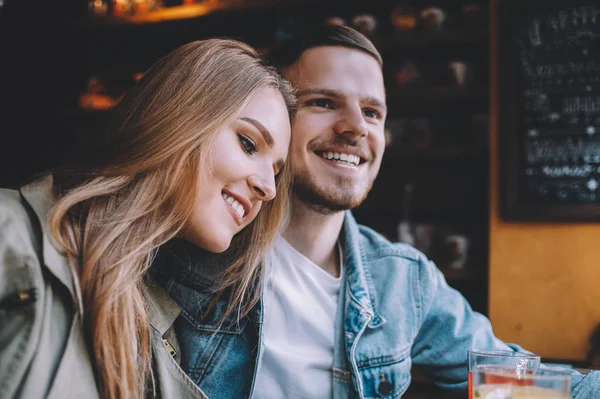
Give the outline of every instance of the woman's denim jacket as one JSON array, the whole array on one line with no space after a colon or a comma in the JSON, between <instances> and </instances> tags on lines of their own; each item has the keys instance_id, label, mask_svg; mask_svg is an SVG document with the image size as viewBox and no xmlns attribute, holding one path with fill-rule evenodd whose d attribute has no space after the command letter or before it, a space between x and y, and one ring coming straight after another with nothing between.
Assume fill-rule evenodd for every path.
<instances>
[{"instance_id":1,"label":"woman's denim jacket","mask_svg":"<svg viewBox=\"0 0 600 399\"><path fill-rule=\"evenodd\" d=\"M347 212L341 237L346 277L344 295L340 294L332 374L334 399L351 398L400 398L411 382L411 367L415 366L434 383L460 397L466 397L467 377L466 352L468 348L494 348L523 351L518 345L505 344L494 336L489 320L473 310L462 295L448 285L439 269L421 253L408 245L390 242L371 229L357 224L351 213ZM224 308L224 299L211 312L204 314L212 297L205 288L209 283L204 272L207 261L202 261L202 269L193 266L200 262L189 255L159 260L153 267L156 279L181 307L181 315L175 323L181 367L210 399L251 398L262 351L262 303L238 323L228 320L218 328L217 322ZM579 399L600 397L600 373L594 372L584 378L579 373L573 376L573 397Z\"/></svg>"}]
</instances>

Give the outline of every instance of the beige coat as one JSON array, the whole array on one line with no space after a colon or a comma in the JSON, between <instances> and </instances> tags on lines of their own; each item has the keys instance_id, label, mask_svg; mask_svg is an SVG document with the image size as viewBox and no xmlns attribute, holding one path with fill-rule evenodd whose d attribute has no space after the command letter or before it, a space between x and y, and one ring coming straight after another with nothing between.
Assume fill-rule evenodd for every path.
<instances>
[{"instance_id":1,"label":"beige coat","mask_svg":"<svg viewBox=\"0 0 600 399\"><path fill-rule=\"evenodd\" d=\"M0 189L0 398L54 399L77 398L95 399L99 397L89 352L84 339L82 327L82 300L77 278L49 233L46 220L50 206L52 179L47 177L17 190ZM157 391L150 393L165 398L205 398L204 394L199 390L178 365L179 354L172 355L167 346L178 348L172 326L181 309L159 286L148 286L151 339Z\"/></svg>"}]
</instances>

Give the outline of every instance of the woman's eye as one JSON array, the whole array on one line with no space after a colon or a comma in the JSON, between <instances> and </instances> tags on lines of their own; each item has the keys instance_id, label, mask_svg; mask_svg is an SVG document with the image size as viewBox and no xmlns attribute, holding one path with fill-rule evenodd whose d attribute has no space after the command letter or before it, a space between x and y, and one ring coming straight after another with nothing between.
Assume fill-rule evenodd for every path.
<instances>
[{"instance_id":1,"label":"woman's eye","mask_svg":"<svg viewBox=\"0 0 600 399\"><path fill-rule=\"evenodd\" d=\"M380 111L379 113L378 111L371 109L365 109L363 112L364 114L367 118L380 119L381 117Z\"/></svg>"},{"instance_id":2,"label":"woman's eye","mask_svg":"<svg viewBox=\"0 0 600 399\"><path fill-rule=\"evenodd\" d=\"M251 155L257 152L257 148L255 142L250 139L246 136L238 133L238 138L245 152Z\"/></svg>"},{"instance_id":3,"label":"woman's eye","mask_svg":"<svg viewBox=\"0 0 600 399\"><path fill-rule=\"evenodd\" d=\"M333 103L330 99L318 98L320 99L315 99L307 101L307 105L312 106L314 106L324 108L333 108Z\"/></svg>"}]
</instances>

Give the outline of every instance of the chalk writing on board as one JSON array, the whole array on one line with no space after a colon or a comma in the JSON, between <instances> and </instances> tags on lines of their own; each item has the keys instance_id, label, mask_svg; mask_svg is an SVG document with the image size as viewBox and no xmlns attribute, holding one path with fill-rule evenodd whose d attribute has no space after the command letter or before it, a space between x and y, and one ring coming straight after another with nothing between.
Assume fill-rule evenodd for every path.
<instances>
[{"instance_id":1,"label":"chalk writing on board","mask_svg":"<svg viewBox=\"0 0 600 399\"><path fill-rule=\"evenodd\" d=\"M519 16L514 43L517 49L518 124L519 160L519 195L522 202L533 204L578 204L600 202L600 7L595 5L563 7L548 6L545 11L524 12Z\"/></svg>"}]
</instances>

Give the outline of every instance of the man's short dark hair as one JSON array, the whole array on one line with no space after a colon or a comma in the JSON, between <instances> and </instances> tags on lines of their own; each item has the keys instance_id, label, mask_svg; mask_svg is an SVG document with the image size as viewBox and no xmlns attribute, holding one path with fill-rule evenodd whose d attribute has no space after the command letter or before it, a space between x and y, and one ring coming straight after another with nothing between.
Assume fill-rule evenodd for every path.
<instances>
[{"instance_id":1,"label":"man's short dark hair","mask_svg":"<svg viewBox=\"0 0 600 399\"><path fill-rule=\"evenodd\" d=\"M282 41L275 46L268 55L268 60L278 68L286 67L293 64L300 58L303 52L311 48L325 46L340 46L364 52L376 59L381 67L383 64L382 57L372 42L365 36L356 30L346 26L322 25L314 28L304 33Z\"/></svg>"}]
</instances>

